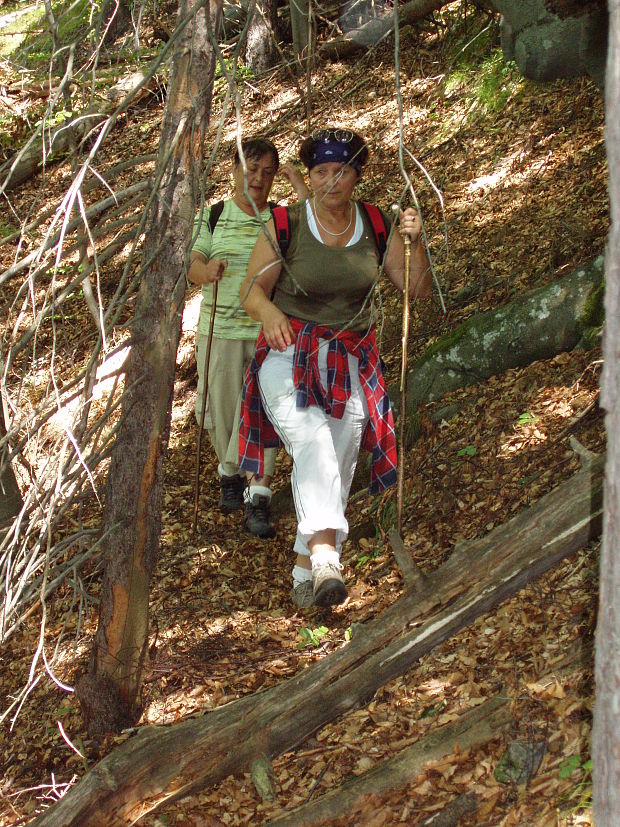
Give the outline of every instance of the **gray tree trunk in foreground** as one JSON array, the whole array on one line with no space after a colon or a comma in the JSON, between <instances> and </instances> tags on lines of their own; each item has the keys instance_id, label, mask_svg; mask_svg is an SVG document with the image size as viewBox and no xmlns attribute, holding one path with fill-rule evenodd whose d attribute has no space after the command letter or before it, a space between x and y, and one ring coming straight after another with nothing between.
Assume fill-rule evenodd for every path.
<instances>
[{"instance_id":1,"label":"gray tree trunk in foreground","mask_svg":"<svg viewBox=\"0 0 620 827\"><path fill-rule=\"evenodd\" d=\"M605 478L603 539L600 566L600 592L595 654L596 697L592 743L594 813L597 827L617 827L620 811L620 505L620 162L620 112L617 105L620 92L620 5L617 0L610 5L610 23L611 31L606 86L606 135L612 221L607 250L605 307L607 320L603 347L604 365L601 382L601 403L606 412L607 452Z\"/></svg>"},{"instance_id":2,"label":"gray tree trunk in foreground","mask_svg":"<svg viewBox=\"0 0 620 827\"><path fill-rule=\"evenodd\" d=\"M601 325L603 260L601 256L558 281L533 291L502 307L475 316L433 344L413 367L408 377L407 396L409 410L415 410L422 404L439 399L451 391L477 383L512 368L525 366L537 360L551 358L561 352L572 350L589 330Z\"/></svg>"},{"instance_id":3,"label":"gray tree trunk in foreground","mask_svg":"<svg viewBox=\"0 0 620 827\"><path fill-rule=\"evenodd\" d=\"M6 458L9 453L9 446L7 446L5 451L0 452L0 530L8 525L19 512L23 506L23 502L14 472L10 462ZM0 399L0 440L6 435L4 417L4 407Z\"/></svg>"},{"instance_id":4,"label":"gray tree trunk in foreground","mask_svg":"<svg viewBox=\"0 0 620 827\"><path fill-rule=\"evenodd\" d=\"M147 726L108 755L35 822L38 827L119 827L132 823L162 805L219 782L230 774L239 774L294 748L326 724L369 701L380 686L411 668L419 658L518 591L600 532L602 509L602 460L600 456L529 509L480 538L460 545L445 563L426 578L424 588L404 595L377 618L364 624L347 645L280 685L233 702L201 716L169 726Z\"/></svg>"},{"instance_id":5,"label":"gray tree trunk in foreground","mask_svg":"<svg viewBox=\"0 0 620 827\"><path fill-rule=\"evenodd\" d=\"M253 11L253 16L248 29L245 57L247 66L255 75L274 66L278 59L278 53L275 44L277 24L277 0L256 0L256 5Z\"/></svg>"},{"instance_id":6,"label":"gray tree trunk in foreground","mask_svg":"<svg viewBox=\"0 0 620 827\"><path fill-rule=\"evenodd\" d=\"M162 466L169 436L177 348L179 343L186 282L186 268L197 197L204 138L209 116L215 59L208 30L215 31L216 6L208 3L179 0L179 22L195 11L176 44L165 109L155 179L162 177L147 226L142 263L144 273L131 330L131 348L127 364L121 422L107 480L104 522L106 560L99 610L99 621L90 673L77 684L78 697L90 732L96 734L118 729L134 719L148 637L149 586L157 559L161 528Z\"/></svg>"}]
</instances>

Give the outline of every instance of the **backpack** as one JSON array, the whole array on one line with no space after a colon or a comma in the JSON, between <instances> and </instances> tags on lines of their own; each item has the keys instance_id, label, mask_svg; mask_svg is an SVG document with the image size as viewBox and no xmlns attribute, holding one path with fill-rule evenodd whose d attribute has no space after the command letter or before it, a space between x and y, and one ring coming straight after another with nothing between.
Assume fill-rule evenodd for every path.
<instances>
[{"instance_id":1,"label":"backpack","mask_svg":"<svg viewBox=\"0 0 620 827\"><path fill-rule=\"evenodd\" d=\"M379 264L382 263L386 249L389 232L389 226L382 212L376 205L365 202L358 202L363 212L369 220L372 227L375 242L379 256ZM271 208L276 233L276 237L282 256L285 257L290 242L290 224L288 208L284 206L277 206Z\"/></svg>"},{"instance_id":2,"label":"backpack","mask_svg":"<svg viewBox=\"0 0 620 827\"><path fill-rule=\"evenodd\" d=\"M223 200L217 202L210 207L208 223L211 234L212 235L223 210L225 202ZM268 202L268 205L271 210L275 209L275 202Z\"/></svg>"}]
</instances>

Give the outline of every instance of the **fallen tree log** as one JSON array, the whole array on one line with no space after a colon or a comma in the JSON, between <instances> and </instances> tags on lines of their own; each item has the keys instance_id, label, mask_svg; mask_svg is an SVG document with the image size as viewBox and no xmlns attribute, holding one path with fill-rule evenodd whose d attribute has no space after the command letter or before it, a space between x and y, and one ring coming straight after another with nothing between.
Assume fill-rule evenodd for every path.
<instances>
[{"instance_id":1,"label":"fallen tree log","mask_svg":"<svg viewBox=\"0 0 620 827\"><path fill-rule=\"evenodd\" d=\"M81 113L74 118L50 130L43 140L40 136L35 138L26 146L17 152L0 166L0 192L8 192L16 188L39 172L44 164L48 165L57 158L62 158L109 118L118 116L122 108L126 109L130 102L134 104L145 96L155 95L158 90L158 81L152 77L146 77L141 73L134 73L128 78L123 78L106 92L107 101L100 101L98 111Z\"/></svg>"},{"instance_id":2,"label":"fallen tree log","mask_svg":"<svg viewBox=\"0 0 620 827\"><path fill-rule=\"evenodd\" d=\"M434 730L428 735L372 769L357 776L337 789L303 805L269 822L266 827L308 827L355 811L356 804L362 796L370 794L381 794L391 789L401 789L418 777L428 761L436 761L453 752L457 744L462 751L487 742L498 735L501 730L510 720L508 699L495 697L461 715L457 721Z\"/></svg>"},{"instance_id":3,"label":"fallen tree log","mask_svg":"<svg viewBox=\"0 0 620 827\"><path fill-rule=\"evenodd\" d=\"M365 50L376 44L393 31L394 27L394 16L392 12L384 16L373 18L363 25L349 31L341 37L327 41L319 47L319 56L329 59L342 59ZM411 0L399 8L399 25L404 26L426 17L443 6L447 4L448 0Z\"/></svg>"},{"instance_id":4,"label":"fallen tree log","mask_svg":"<svg viewBox=\"0 0 620 827\"><path fill-rule=\"evenodd\" d=\"M509 597L601 532L603 459L599 457L532 506L480 539L461 544L444 564L427 577L425 593L407 592L378 618L362 626L348 645L282 684L231 703L205 715L170 726L147 726L104 758L66 795L35 821L38 826L75 827L127 825L161 806L248 769L259 757L269 759L295 747L326 724L368 701L379 687L408 670L419 658Z\"/></svg>"}]
</instances>

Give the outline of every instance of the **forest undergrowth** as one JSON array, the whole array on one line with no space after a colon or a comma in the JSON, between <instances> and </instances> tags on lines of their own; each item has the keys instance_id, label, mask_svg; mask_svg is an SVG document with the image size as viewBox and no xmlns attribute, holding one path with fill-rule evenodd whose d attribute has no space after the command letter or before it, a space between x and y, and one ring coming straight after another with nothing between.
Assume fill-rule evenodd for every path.
<instances>
[{"instance_id":1,"label":"forest undergrowth","mask_svg":"<svg viewBox=\"0 0 620 827\"><path fill-rule=\"evenodd\" d=\"M143 825L258 825L353 778L495 695L510 699L510 725L482 747L454 751L428 766L406 788L360 798L353 811L325 825L422 825L460 795L475 793L477 813L458 822L483 827L549 827L591 824L589 745L593 700L593 639L597 608L598 546L591 544L423 658L415 668L383 687L367 706L342 717L273 762L276 800L262 802L248 774L195 794L141 820ZM409 355L411 363L438 337L466 319L559 278L604 251L609 220L602 92L588 79L534 85L501 60L496 25L475 9L463 15L457 2L435 21L404 30L400 48L403 141L428 174L408 160L446 310L436 295L413 305ZM190 287L185 310L165 482L161 555L151 593L150 648L139 725L174 723L283 681L342 646L402 593L402 579L386 535L396 518L396 492L372 499L357 491L348 510L351 534L343 555L349 599L335 610L296 610L289 596L295 517L287 507L277 517L275 538L264 542L242 533L240 517L219 514L216 459L205 439L198 532L192 532L193 480L197 429L193 413L196 379L193 349L199 294ZM440 566L458 542L485 535L579 470L579 459L569 441L572 436L591 452L604 453L604 422L597 403L601 364L599 344L496 376L423 407L418 415L418 438L407 454L403 542L423 572ZM26 824L134 730L96 742L89 739L71 687L86 667L96 623L100 564L95 557L81 575L88 596L78 613L74 586L68 581L46 603L45 651L55 654L54 682L45 671L19 709L4 720L0 734L0 826ZM389 40L355 61L320 63L312 74L311 123L348 125L367 137L372 152L357 194L388 209L402 194L398 155L400 125L392 44ZM241 79L243 134L262 132L274 139L283 160L292 157L306 129L307 109L285 68ZM98 160L102 171L127 158L156 152L163 105L154 93L130 109ZM41 628L39 610L0 649L2 696L9 701L26 684ZM58 340L44 331L37 343L41 377L46 377L45 349L60 348L66 377L88 358L89 313L77 300ZM60 200L71 177L66 160L10 194L11 215L25 215L38 188L48 206ZM400 297L383 285L381 349L390 382L396 383L400 366ZM541 764L526 785L499 779L497 769L510 741L541 745ZM230 158L236 123L230 112L205 193L207 202L231 195ZM111 294L124 262L122 250L106 264L100 288ZM103 512L93 495L79 515L84 524L97 527ZM209 152L220 120L223 93L216 94L206 148ZM152 174L152 160L117 180L119 188ZM288 487L289 460L280 455L275 488ZM7 88L16 80L14 63L0 64L1 82ZM130 309L117 325L114 344L125 342ZM16 245L0 247L2 268L12 265ZM290 188L278 179L274 188L275 199L290 199ZM10 101L25 114L30 100L26 91ZM3 306L10 307L10 283L1 286ZM35 405L38 385L21 392ZM16 320L6 313L2 333Z\"/></svg>"}]
</instances>

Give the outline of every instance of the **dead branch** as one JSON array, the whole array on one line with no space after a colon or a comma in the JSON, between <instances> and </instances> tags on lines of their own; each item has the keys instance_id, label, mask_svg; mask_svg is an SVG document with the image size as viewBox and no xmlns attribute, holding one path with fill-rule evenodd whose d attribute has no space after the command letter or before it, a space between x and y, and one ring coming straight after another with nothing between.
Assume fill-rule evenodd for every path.
<instances>
[{"instance_id":1,"label":"dead branch","mask_svg":"<svg viewBox=\"0 0 620 827\"><path fill-rule=\"evenodd\" d=\"M249 768L258 755L271 758L297 746L318 729L369 700L378 688L410 668L419 658L550 569L601 531L603 461L600 457L590 470L583 470L505 524L481 538L462 544L443 565L428 577L424 594L406 594L375 620L367 623L348 645L283 684L170 727L143 727L136 736L105 757L58 803L35 822L56 827L127 824L169 802Z\"/></svg>"},{"instance_id":2,"label":"dead branch","mask_svg":"<svg viewBox=\"0 0 620 827\"><path fill-rule=\"evenodd\" d=\"M419 777L427 761L436 761L453 752L457 744L463 750L485 743L497 736L510 719L508 699L496 697L465 713L456 721L440 728L400 752L396 755L323 796L319 799L300 806L282 816L270 821L267 827L306 827L353 812L360 797L370 794L380 795L390 789L401 789Z\"/></svg>"}]
</instances>

